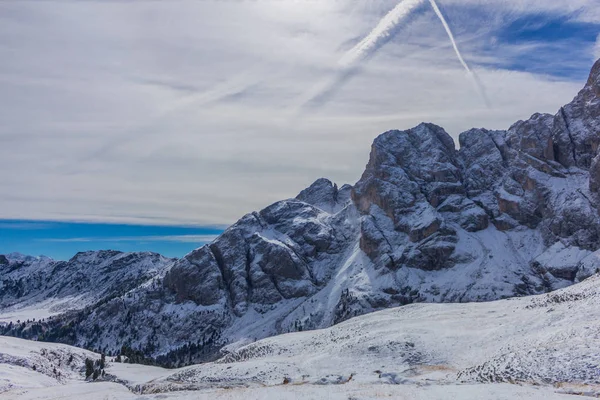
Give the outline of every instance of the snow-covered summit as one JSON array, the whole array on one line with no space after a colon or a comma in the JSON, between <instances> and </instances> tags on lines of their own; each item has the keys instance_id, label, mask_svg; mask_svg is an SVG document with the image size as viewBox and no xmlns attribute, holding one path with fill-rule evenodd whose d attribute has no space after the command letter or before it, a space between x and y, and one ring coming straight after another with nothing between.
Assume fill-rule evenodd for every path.
<instances>
[{"instance_id":1,"label":"snow-covered summit","mask_svg":"<svg viewBox=\"0 0 600 400\"><path fill-rule=\"evenodd\" d=\"M335 213L346 207L350 201L351 185L346 184L339 188L336 184L325 178L321 178L317 180L310 186L299 193L296 199L312 205L319 208L324 211L331 213Z\"/></svg>"},{"instance_id":2,"label":"snow-covered summit","mask_svg":"<svg viewBox=\"0 0 600 400\"><path fill-rule=\"evenodd\" d=\"M53 260L49 257L43 255L35 256L27 255L17 252L14 252L4 255L1 256L8 261L18 261L22 262L25 261L42 260L51 261Z\"/></svg>"}]
</instances>

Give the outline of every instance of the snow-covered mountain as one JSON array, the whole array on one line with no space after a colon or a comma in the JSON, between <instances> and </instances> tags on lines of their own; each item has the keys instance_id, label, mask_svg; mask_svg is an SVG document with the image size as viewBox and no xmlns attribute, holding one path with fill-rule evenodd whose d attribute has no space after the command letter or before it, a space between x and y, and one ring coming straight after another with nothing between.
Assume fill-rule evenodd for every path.
<instances>
[{"instance_id":1,"label":"snow-covered mountain","mask_svg":"<svg viewBox=\"0 0 600 400\"><path fill-rule=\"evenodd\" d=\"M77 254L68 261L56 261L46 257L33 257L15 253L0 256L0 322L14 322L45 318L72 310L79 310L122 295L156 277L160 277L174 261L154 253L124 253L116 251L91 251Z\"/></svg>"},{"instance_id":2,"label":"snow-covered mountain","mask_svg":"<svg viewBox=\"0 0 600 400\"><path fill-rule=\"evenodd\" d=\"M481 303L455 304L415 304L386 310L354 318L326 329L286 334L261 340L241 347L229 346L218 361L172 370L143 365L117 363L113 357L106 357L105 374L100 374L94 383L84 383L85 358L97 362L101 356L71 346L0 337L0 398L45 399L63 398L114 399L323 399L375 399L384 398L407 399L515 399L568 399L567 394L600 396L600 376L598 372L600 337L600 275L595 275L581 283L549 294Z\"/></svg>"},{"instance_id":3,"label":"snow-covered mountain","mask_svg":"<svg viewBox=\"0 0 600 400\"><path fill-rule=\"evenodd\" d=\"M339 187L325 179L320 179L293 199L284 200L243 217L213 242L166 266L165 271L123 294L80 311L54 317L51 322L14 326L0 333L36 338L42 331L43 337L113 353L125 345L166 365L176 366L217 358L222 346L250 341L286 332L329 327L351 317L386 308L417 302L459 302L482 301L549 292L579 282L600 269L600 193L600 61L596 63L583 90L555 115L536 114L502 132L475 128L459 135L460 149L441 127L426 123L405 131L387 131L374 140L366 170L356 185Z\"/></svg>"}]
</instances>

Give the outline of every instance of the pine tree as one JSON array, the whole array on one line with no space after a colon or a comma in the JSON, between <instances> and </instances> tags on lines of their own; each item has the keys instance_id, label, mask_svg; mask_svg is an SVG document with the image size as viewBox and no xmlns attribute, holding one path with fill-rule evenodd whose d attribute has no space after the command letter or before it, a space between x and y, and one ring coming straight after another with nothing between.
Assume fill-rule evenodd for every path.
<instances>
[{"instance_id":1,"label":"pine tree","mask_svg":"<svg viewBox=\"0 0 600 400\"><path fill-rule=\"evenodd\" d=\"M94 372L94 367L92 359L86 358L85 362L86 372L86 379L90 377Z\"/></svg>"}]
</instances>

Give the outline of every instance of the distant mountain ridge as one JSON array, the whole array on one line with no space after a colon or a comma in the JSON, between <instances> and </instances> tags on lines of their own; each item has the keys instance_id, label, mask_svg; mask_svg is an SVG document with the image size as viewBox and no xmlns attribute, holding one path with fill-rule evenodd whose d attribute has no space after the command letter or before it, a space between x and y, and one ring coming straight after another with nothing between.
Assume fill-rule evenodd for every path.
<instances>
[{"instance_id":1,"label":"distant mountain ridge","mask_svg":"<svg viewBox=\"0 0 600 400\"><path fill-rule=\"evenodd\" d=\"M161 275L174 260L151 252L129 253L109 250L78 253L68 261L56 261L48 257L35 257L14 253L0 256L0 310L4 314L30 307L46 304L47 311L40 310L41 317L73 309L79 309L96 304L100 301L122 295L151 279Z\"/></svg>"},{"instance_id":2,"label":"distant mountain ridge","mask_svg":"<svg viewBox=\"0 0 600 400\"><path fill-rule=\"evenodd\" d=\"M103 264L107 272L94 275L94 280L107 276L114 283L130 278L135 283L76 310L58 316L48 322L0 328L2 334L47 338L112 353L124 346L167 366L182 365L215 358L224 345L241 344L285 332L326 327L370 311L416 302L453 302L482 301L548 292L579 282L600 270L600 79L600 60L595 63L585 87L555 115L537 114L502 131L472 129L459 135L460 150L442 127L425 123L406 131L387 131L375 139L365 171L356 185L339 187L326 179L320 179L293 199L282 200L258 212L247 214L212 242L175 261L132 253L129 266L145 274L142 283L132 275L120 276L110 267L119 261L106 253L89 253L85 256ZM73 265L73 274L60 278L62 282L78 282L76 269L97 273L85 259ZM48 267L26 263L21 267L45 277ZM18 298L1 295L0 304L18 306ZM34 286L27 298L34 299L38 289ZM90 294L97 290L89 285Z\"/></svg>"}]
</instances>

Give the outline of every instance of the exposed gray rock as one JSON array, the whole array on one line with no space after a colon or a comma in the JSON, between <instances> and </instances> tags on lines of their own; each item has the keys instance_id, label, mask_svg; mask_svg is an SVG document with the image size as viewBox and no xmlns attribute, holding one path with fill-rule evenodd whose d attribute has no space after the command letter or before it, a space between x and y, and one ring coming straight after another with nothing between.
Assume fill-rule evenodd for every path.
<instances>
[{"instance_id":1,"label":"exposed gray rock","mask_svg":"<svg viewBox=\"0 0 600 400\"><path fill-rule=\"evenodd\" d=\"M329 213L335 213L339 211L349 204L352 186L346 184L338 189L338 185L325 178L320 178L309 187L300 192L296 198L301 201L305 202L321 209Z\"/></svg>"},{"instance_id":2,"label":"exposed gray rock","mask_svg":"<svg viewBox=\"0 0 600 400\"><path fill-rule=\"evenodd\" d=\"M600 249L590 254L586 257L582 259L579 263L577 267L576 282L579 282L595 274L600 273Z\"/></svg>"},{"instance_id":3,"label":"exposed gray rock","mask_svg":"<svg viewBox=\"0 0 600 400\"><path fill-rule=\"evenodd\" d=\"M472 198L476 198L484 192L492 190L502 182L502 178L506 173L506 169L502 153L497 143L504 138L505 132L491 131L483 129L472 129L459 135L460 150L459 152L463 165L465 178L464 183L468 196ZM486 204L492 213L497 212L492 204Z\"/></svg>"},{"instance_id":4,"label":"exposed gray rock","mask_svg":"<svg viewBox=\"0 0 600 400\"><path fill-rule=\"evenodd\" d=\"M398 258L391 256L394 265L400 260L413 267L430 270L452 266L448 258L456 241L452 236L454 232L446 228L444 220L436 209L448 196L465 193L461 181L461 172L456 158L457 154L451 137L441 128L432 124L422 124L415 128L407 131L390 131L381 135L374 141L369 162L362 177L354 186L352 198L361 213L370 214L373 206L377 206L393 223L395 230L406 234L409 242L403 254ZM390 237L389 230L376 233L366 231L371 225L363 225L363 235L373 239L381 234L383 247L376 250L371 239L360 242L369 248L362 248L373 260L381 257L380 251L385 251L385 242L395 242ZM440 243L437 249L435 243Z\"/></svg>"},{"instance_id":5,"label":"exposed gray rock","mask_svg":"<svg viewBox=\"0 0 600 400\"><path fill-rule=\"evenodd\" d=\"M191 300L198 304L206 306L216 304L222 299L225 294L225 286L222 273L213 253L207 245L192 252L178 262L166 273L163 283L165 287L176 293L176 300L180 302Z\"/></svg>"},{"instance_id":6,"label":"exposed gray rock","mask_svg":"<svg viewBox=\"0 0 600 400\"><path fill-rule=\"evenodd\" d=\"M597 195L600 191L600 152L592 159L592 161L589 172L590 177L589 178L589 190Z\"/></svg>"},{"instance_id":7,"label":"exposed gray rock","mask_svg":"<svg viewBox=\"0 0 600 400\"><path fill-rule=\"evenodd\" d=\"M554 119L553 136L555 159L567 167L574 166L587 169L590 167L592 159L597 153L600 142L600 60L598 60L593 67L586 85L578 94L573 101L559 110Z\"/></svg>"},{"instance_id":8,"label":"exposed gray rock","mask_svg":"<svg viewBox=\"0 0 600 400\"><path fill-rule=\"evenodd\" d=\"M464 229L470 232L474 232L483 230L487 228L489 224L489 218L487 213L472 200L464 196L456 195L451 195L437 209L444 217L448 221L459 225Z\"/></svg>"},{"instance_id":9,"label":"exposed gray rock","mask_svg":"<svg viewBox=\"0 0 600 400\"><path fill-rule=\"evenodd\" d=\"M524 153L541 160L554 161L554 148L552 138L552 131L554 120L554 116L547 114L539 114L537 113L532 115L530 119L525 121L519 121L509 128L506 135L506 143L509 148L516 149Z\"/></svg>"}]
</instances>

